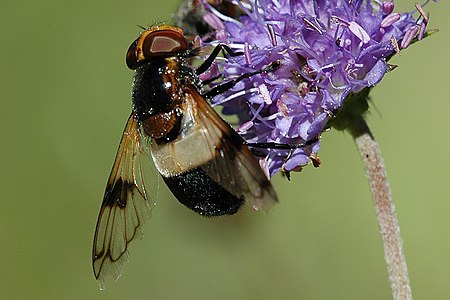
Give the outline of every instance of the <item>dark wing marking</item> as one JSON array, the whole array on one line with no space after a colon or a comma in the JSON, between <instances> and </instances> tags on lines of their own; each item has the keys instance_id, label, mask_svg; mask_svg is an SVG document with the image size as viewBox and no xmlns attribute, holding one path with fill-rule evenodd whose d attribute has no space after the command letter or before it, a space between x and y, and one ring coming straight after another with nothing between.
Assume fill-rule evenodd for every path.
<instances>
[{"instance_id":1,"label":"dark wing marking","mask_svg":"<svg viewBox=\"0 0 450 300\"><path fill-rule=\"evenodd\" d=\"M196 124L198 125L198 130L201 130L203 139L202 143L209 143L210 156L215 158L201 167L208 175L237 197L244 195L250 202L255 210L266 209L270 207L277 202L277 196L270 182L261 168L257 160L248 148L243 143L242 139L213 109L206 101L206 100L193 89L189 89L188 96L186 99L187 106L192 106L186 111L191 111Z\"/></svg>"},{"instance_id":2,"label":"dark wing marking","mask_svg":"<svg viewBox=\"0 0 450 300\"><path fill-rule=\"evenodd\" d=\"M125 128L108 182L98 219L94 238L92 255L94 275L103 289L106 276L110 275L115 279L119 279L121 272L120 264L128 258L128 246L131 241L140 235L141 228L152 207L149 203L149 196L144 184L145 176L143 165L149 156L149 138L141 134L139 123L132 114L129 119Z\"/></svg>"}]
</instances>

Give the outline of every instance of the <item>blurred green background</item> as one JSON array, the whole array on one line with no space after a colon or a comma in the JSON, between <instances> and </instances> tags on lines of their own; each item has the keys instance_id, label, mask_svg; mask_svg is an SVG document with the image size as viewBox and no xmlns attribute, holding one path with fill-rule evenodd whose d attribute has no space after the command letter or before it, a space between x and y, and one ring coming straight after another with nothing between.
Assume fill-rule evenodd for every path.
<instances>
[{"instance_id":1,"label":"blurred green background","mask_svg":"<svg viewBox=\"0 0 450 300\"><path fill-rule=\"evenodd\" d=\"M44 1L3 2L0 14L2 43L0 57L1 126L0 171L1 206L0 211L0 299L205 299L390 299L390 291L377 224L361 161L350 136L334 130L324 134L320 154L323 164L317 169L309 167L288 182L278 176L273 180L281 202L268 213L254 213L246 209L236 216L213 219L202 218L185 208L162 185L157 208L144 230L146 238L131 245L131 260L125 264L120 281L107 281L106 291L99 291L91 270L91 243L101 200L123 127L130 111L130 85L132 74L125 66L125 52L140 30L137 26L169 20L177 5L175 1ZM439 28L441 32L406 50L392 61L401 66L388 75L372 94L375 106L368 120L383 151L398 213L415 299L448 299L450 295L450 160L449 153L450 105L449 89L450 3L444 1L425 7L431 14L430 28ZM413 10L414 1L398 3L397 11Z\"/></svg>"}]
</instances>

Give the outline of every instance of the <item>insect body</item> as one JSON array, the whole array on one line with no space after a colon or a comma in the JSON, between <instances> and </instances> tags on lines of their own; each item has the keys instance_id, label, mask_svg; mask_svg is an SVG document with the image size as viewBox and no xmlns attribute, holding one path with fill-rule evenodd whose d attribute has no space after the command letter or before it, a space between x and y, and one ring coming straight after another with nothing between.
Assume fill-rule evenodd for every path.
<instances>
[{"instance_id":1,"label":"insect body","mask_svg":"<svg viewBox=\"0 0 450 300\"><path fill-rule=\"evenodd\" d=\"M114 164L107 185L95 232L93 248L93 268L96 279L103 283L106 274L110 274L117 278L120 274L119 264L126 255L129 242L135 238L140 230L146 213L150 208L143 170L143 160L151 155L154 165L173 194L181 203L201 215L210 217L236 213L246 200L250 201L254 209L267 208L277 201L276 194L256 159L245 144L243 139L213 110L201 93L201 82L197 75L200 69L204 71L209 65L201 65L196 71L186 63L186 57L195 55L195 49L191 49L181 29L165 25L151 28L140 35L131 45L126 56L127 66L135 71L132 94L133 109L126 125ZM211 53L211 57L204 62L210 63L214 58ZM215 93L219 93L222 88L216 88Z\"/></svg>"}]
</instances>

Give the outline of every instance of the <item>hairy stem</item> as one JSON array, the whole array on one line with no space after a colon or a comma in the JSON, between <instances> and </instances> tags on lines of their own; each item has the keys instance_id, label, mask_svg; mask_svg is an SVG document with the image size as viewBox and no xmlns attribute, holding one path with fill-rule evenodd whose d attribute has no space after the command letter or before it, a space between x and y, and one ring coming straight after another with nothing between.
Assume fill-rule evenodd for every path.
<instances>
[{"instance_id":1,"label":"hairy stem","mask_svg":"<svg viewBox=\"0 0 450 300\"><path fill-rule=\"evenodd\" d=\"M382 240L384 248L384 255L387 266L391 287L393 295L393 299L400 300L412 299L412 294L407 269L406 262L402 247L402 241L400 235L400 231L397 219L387 176L380 149L362 116L353 120L352 125L349 129L355 141L356 145L364 163L366 175L368 179L374 202L377 220L379 225Z\"/></svg>"}]
</instances>

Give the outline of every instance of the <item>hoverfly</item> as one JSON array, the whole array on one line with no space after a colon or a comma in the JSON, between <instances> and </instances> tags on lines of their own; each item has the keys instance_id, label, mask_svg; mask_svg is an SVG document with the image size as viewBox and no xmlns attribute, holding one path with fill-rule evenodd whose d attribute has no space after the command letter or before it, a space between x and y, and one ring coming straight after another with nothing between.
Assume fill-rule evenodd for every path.
<instances>
[{"instance_id":1,"label":"hoverfly","mask_svg":"<svg viewBox=\"0 0 450 300\"><path fill-rule=\"evenodd\" d=\"M223 45L216 46L207 59L196 70L187 64L187 58L196 56L199 52L190 45L180 28L167 25L153 27L143 32L129 47L126 57L127 66L135 71L132 88L132 112L125 127L112 170L108 180L95 231L92 258L95 278L102 284L107 273L118 279L120 272L119 264L126 257L129 243L138 235L150 206L143 173L143 160L151 156L154 164L168 187L179 202L201 215L210 217L235 214L248 199L255 210L267 208L277 201L275 191L243 139L214 111L205 98L216 95L233 86L242 79L277 68L278 62L256 72L245 74L236 79L217 86L202 95L202 83L198 75L206 71L222 49L233 55L238 55Z\"/></svg>"}]
</instances>

